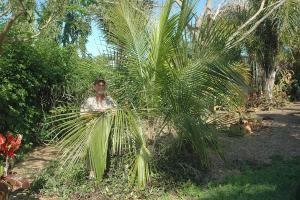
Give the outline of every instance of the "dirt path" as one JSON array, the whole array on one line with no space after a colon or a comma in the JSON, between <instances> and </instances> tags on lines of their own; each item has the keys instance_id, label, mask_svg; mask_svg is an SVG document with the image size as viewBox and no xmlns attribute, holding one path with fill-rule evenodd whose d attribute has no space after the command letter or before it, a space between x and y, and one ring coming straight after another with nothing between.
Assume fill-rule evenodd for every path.
<instances>
[{"instance_id":1,"label":"dirt path","mask_svg":"<svg viewBox=\"0 0 300 200\"><path fill-rule=\"evenodd\" d=\"M54 160L56 156L56 152L54 148L50 146L45 146L41 147L38 147L28 154L28 157L22 162L16 164L13 169L13 172L17 172L16 173L32 182L35 174L36 174L44 168L50 161Z\"/></svg>"},{"instance_id":2,"label":"dirt path","mask_svg":"<svg viewBox=\"0 0 300 200\"><path fill-rule=\"evenodd\" d=\"M30 183L34 180L35 175L39 173L47 164L56 158L56 151L53 147L49 146L41 146L43 147L38 147L34 149L31 153L29 153L25 160L21 162L16 164L12 170L12 172L17 174L18 177L20 177L28 179ZM24 191L18 191L14 192L10 195L10 199L13 200L56 200L56 198L47 198L39 197L34 195L30 195L26 190Z\"/></svg>"},{"instance_id":3,"label":"dirt path","mask_svg":"<svg viewBox=\"0 0 300 200\"><path fill-rule=\"evenodd\" d=\"M264 111L256 112L257 115L262 117L267 120L263 120L263 127L259 130L251 134L244 137L221 137L221 143L223 146L226 159L237 166L245 164L261 165L262 164L270 164L272 160L271 156L279 156L285 158L296 156L300 156L300 101L299 103L295 103L283 109L271 111Z\"/></svg>"}]
</instances>

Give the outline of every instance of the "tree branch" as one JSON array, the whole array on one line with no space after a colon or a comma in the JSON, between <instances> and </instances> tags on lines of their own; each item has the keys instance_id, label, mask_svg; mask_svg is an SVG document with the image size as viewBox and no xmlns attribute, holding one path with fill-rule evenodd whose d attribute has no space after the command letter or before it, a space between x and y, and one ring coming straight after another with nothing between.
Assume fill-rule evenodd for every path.
<instances>
[{"instance_id":1,"label":"tree branch","mask_svg":"<svg viewBox=\"0 0 300 200\"><path fill-rule=\"evenodd\" d=\"M26 12L26 10L23 0L19 0L19 2L21 6L24 13Z\"/></svg>"},{"instance_id":2,"label":"tree branch","mask_svg":"<svg viewBox=\"0 0 300 200\"><path fill-rule=\"evenodd\" d=\"M264 20L268 17L286 1L284 0L282 0L276 3L277 4L272 4L274 7L265 15L254 24L247 32L243 34L241 38L237 40L232 44L229 43L233 40L230 40L228 41L226 46L229 48L233 47L238 44L238 43L244 39L256 29Z\"/></svg>"},{"instance_id":3,"label":"tree branch","mask_svg":"<svg viewBox=\"0 0 300 200\"><path fill-rule=\"evenodd\" d=\"M212 0L207 0L205 6L202 11L199 15L198 17L197 14L193 12L193 14L196 20L196 24L195 27L190 27L192 26L188 27L193 30L191 31L195 31L195 30L200 28L202 24L204 16L208 14L211 14L212 8L211 9L212 4ZM182 0L175 0L176 3L180 6L182 6Z\"/></svg>"},{"instance_id":4,"label":"tree branch","mask_svg":"<svg viewBox=\"0 0 300 200\"><path fill-rule=\"evenodd\" d=\"M243 29L257 17L258 17L258 16L264 9L264 5L265 7L266 0L262 0L259 10L250 18L241 26L238 29L229 39L229 41L233 40L241 31Z\"/></svg>"},{"instance_id":5,"label":"tree branch","mask_svg":"<svg viewBox=\"0 0 300 200\"><path fill-rule=\"evenodd\" d=\"M0 49L3 44L4 40L6 36L6 35L12 26L13 24L17 19L18 18L22 15L24 15L22 14L25 12L21 11L19 12L15 15L11 16L5 25L3 30L1 31L0 36Z\"/></svg>"},{"instance_id":6,"label":"tree branch","mask_svg":"<svg viewBox=\"0 0 300 200\"><path fill-rule=\"evenodd\" d=\"M212 10L212 0L207 0L205 5L196 23L196 28L200 28L203 22L203 19L205 15L210 15Z\"/></svg>"},{"instance_id":7,"label":"tree branch","mask_svg":"<svg viewBox=\"0 0 300 200\"><path fill-rule=\"evenodd\" d=\"M20 11L19 11L15 14L12 15L8 20L5 25L3 29L0 33L0 51L4 41L7 34L11 28L14 22L22 15L26 12L25 5L24 7L23 0L19 0L20 5L21 7Z\"/></svg>"},{"instance_id":8,"label":"tree branch","mask_svg":"<svg viewBox=\"0 0 300 200\"><path fill-rule=\"evenodd\" d=\"M217 9L213 17L213 19L214 21L220 12L220 10L223 5L225 1L226 0L222 0L218 5Z\"/></svg>"},{"instance_id":9,"label":"tree branch","mask_svg":"<svg viewBox=\"0 0 300 200\"><path fill-rule=\"evenodd\" d=\"M52 16L54 15L50 15L50 16L46 22L47 23L43 23L45 24L38 28L39 30L39 32L34 35L29 38L32 39L40 35L42 30L46 28L46 26L47 28L49 24L50 24L54 17Z\"/></svg>"},{"instance_id":10,"label":"tree branch","mask_svg":"<svg viewBox=\"0 0 300 200\"><path fill-rule=\"evenodd\" d=\"M7 6L7 7L4 11L4 12L0 14L0 17L2 17L8 14L11 9L11 5L10 2Z\"/></svg>"}]
</instances>

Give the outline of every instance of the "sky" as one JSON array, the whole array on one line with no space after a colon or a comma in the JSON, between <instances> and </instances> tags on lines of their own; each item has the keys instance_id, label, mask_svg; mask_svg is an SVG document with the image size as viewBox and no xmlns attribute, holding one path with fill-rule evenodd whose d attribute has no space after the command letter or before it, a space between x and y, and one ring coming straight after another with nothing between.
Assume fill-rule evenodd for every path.
<instances>
[{"instance_id":1,"label":"sky","mask_svg":"<svg viewBox=\"0 0 300 200\"><path fill-rule=\"evenodd\" d=\"M87 51L87 53L93 56L95 56L105 53L107 44L106 43L103 37L103 35L101 31L95 22L92 22L92 30L90 36L88 37L88 41L86 45ZM196 13L200 13L203 9L204 5L206 1L203 0L198 3L198 4L195 11ZM213 0L213 7L216 7L218 4L219 0ZM158 5L162 5L165 0L159 0L157 1Z\"/></svg>"},{"instance_id":2,"label":"sky","mask_svg":"<svg viewBox=\"0 0 300 200\"><path fill-rule=\"evenodd\" d=\"M107 45L106 42L105 42L101 31L95 22L93 20L91 28L92 27L91 33L88 38L88 41L86 45L87 53L93 56L96 56L102 54L104 51L105 53L106 45Z\"/></svg>"}]
</instances>

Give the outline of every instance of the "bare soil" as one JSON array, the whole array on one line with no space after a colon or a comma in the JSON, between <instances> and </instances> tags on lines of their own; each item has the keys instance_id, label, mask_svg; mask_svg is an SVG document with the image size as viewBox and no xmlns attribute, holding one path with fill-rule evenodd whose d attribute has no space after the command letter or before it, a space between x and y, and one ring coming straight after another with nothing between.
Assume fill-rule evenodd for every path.
<instances>
[{"instance_id":1,"label":"bare soil","mask_svg":"<svg viewBox=\"0 0 300 200\"><path fill-rule=\"evenodd\" d=\"M295 103L287 107L280 110L266 111L260 111L256 113L259 116L263 117L263 127L257 131L251 134L244 137L223 137L222 142L225 147L225 154L226 158L230 161L241 160L247 161L254 162L258 164L268 164L270 161L270 157L275 155L280 156L284 158L288 158L294 156L300 156L300 103Z\"/></svg>"},{"instance_id":2,"label":"bare soil","mask_svg":"<svg viewBox=\"0 0 300 200\"><path fill-rule=\"evenodd\" d=\"M42 146L36 148L31 152L29 153L27 158L23 161L16 164L12 170L12 172L17 175L16 176L28 179L31 184L34 179L35 175L39 173L44 167L56 158L57 152L54 147L50 146ZM58 200L58 198L54 197L40 197L36 195L32 195L27 191L18 190L11 193L9 199L14 200Z\"/></svg>"},{"instance_id":3,"label":"bare soil","mask_svg":"<svg viewBox=\"0 0 300 200\"><path fill-rule=\"evenodd\" d=\"M224 163L217 158L214 162L215 165L211 173L212 177L216 179L221 179L226 175L239 173L238 168L245 165L259 166L272 164L272 157L277 156L284 159L296 156L300 156L300 102L298 102L281 109L269 111L257 111L255 114L263 118L262 127L256 131L243 137L236 137L220 136L220 143L223 148L226 160L235 169L233 170L224 166Z\"/></svg>"}]
</instances>

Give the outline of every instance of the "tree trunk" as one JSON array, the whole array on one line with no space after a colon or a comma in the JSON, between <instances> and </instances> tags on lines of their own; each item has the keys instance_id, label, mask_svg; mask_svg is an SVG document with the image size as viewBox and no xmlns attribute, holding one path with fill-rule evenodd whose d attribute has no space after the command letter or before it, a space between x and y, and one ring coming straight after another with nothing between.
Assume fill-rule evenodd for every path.
<instances>
[{"instance_id":1,"label":"tree trunk","mask_svg":"<svg viewBox=\"0 0 300 200\"><path fill-rule=\"evenodd\" d=\"M262 37L264 43L263 47L262 66L263 64L264 74L264 80L263 87L264 93L270 101L273 97L273 88L274 86L276 73L278 69L277 70L276 61L276 57L278 53L278 45L279 47L278 39L278 35L277 31L274 27L274 22L269 19L268 18L263 26L263 30Z\"/></svg>"},{"instance_id":2,"label":"tree trunk","mask_svg":"<svg viewBox=\"0 0 300 200\"><path fill-rule=\"evenodd\" d=\"M264 86L264 92L268 99L271 100L272 100L273 96L273 88L275 83L275 79L277 70L273 69L271 72L267 73L265 73Z\"/></svg>"}]
</instances>

